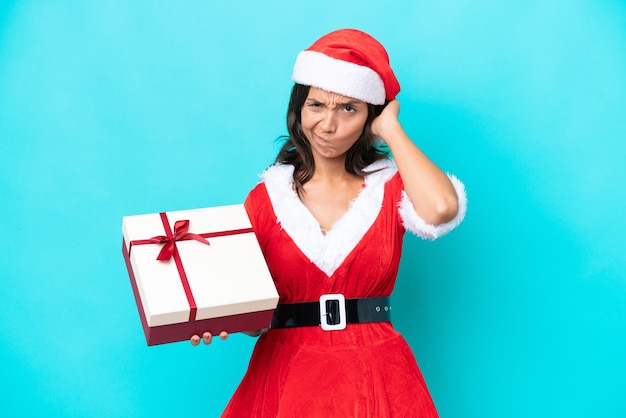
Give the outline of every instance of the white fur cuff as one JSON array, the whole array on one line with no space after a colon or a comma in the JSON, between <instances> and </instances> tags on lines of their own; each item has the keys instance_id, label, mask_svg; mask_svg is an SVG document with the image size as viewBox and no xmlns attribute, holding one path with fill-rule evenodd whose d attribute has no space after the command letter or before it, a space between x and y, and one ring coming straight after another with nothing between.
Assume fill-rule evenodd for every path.
<instances>
[{"instance_id":1,"label":"white fur cuff","mask_svg":"<svg viewBox=\"0 0 626 418\"><path fill-rule=\"evenodd\" d=\"M402 218L404 226L407 230L424 239L429 239L433 240L441 236L446 234L459 225L463 219L465 215L467 207L467 201L465 188L462 182L453 175L447 174L456 192L458 200L458 210L456 216L450 221L446 223L438 225L432 225L423 220L415 211L413 205L405 191L402 192L402 199L399 205L399 212Z\"/></svg>"}]
</instances>

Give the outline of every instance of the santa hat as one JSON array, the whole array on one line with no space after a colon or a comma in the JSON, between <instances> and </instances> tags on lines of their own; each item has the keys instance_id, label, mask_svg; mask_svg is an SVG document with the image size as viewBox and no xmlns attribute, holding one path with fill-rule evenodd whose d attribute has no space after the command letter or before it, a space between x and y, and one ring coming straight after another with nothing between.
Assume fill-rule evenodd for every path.
<instances>
[{"instance_id":1,"label":"santa hat","mask_svg":"<svg viewBox=\"0 0 626 418\"><path fill-rule=\"evenodd\" d=\"M365 102L377 105L384 104L386 100L393 100L401 89L390 65L388 55L385 49L376 39L361 31L353 29L341 29L332 32L320 38L308 48L298 54L291 79L297 83L318 88L335 93L361 100Z\"/></svg>"}]
</instances>

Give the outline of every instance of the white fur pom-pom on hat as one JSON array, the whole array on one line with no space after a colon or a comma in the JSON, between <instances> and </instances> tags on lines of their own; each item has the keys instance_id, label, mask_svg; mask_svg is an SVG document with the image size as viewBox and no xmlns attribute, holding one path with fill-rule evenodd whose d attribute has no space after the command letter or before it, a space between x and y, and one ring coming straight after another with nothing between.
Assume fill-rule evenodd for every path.
<instances>
[{"instance_id":1,"label":"white fur pom-pom on hat","mask_svg":"<svg viewBox=\"0 0 626 418\"><path fill-rule=\"evenodd\" d=\"M354 29L340 29L323 36L305 50L298 54L291 79L296 83L318 88L377 105L381 105L394 99L400 90L400 86L391 68L388 55L384 47L376 39L364 32Z\"/></svg>"}]
</instances>

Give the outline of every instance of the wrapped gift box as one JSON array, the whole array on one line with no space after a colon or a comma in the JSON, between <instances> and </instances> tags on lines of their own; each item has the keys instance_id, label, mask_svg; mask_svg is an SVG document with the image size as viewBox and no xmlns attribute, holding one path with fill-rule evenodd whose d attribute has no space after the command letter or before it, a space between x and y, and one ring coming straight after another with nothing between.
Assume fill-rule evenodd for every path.
<instances>
[{"instance_id":1,"label":"wrapped gift box","mask_svg":"<svg viewBox=\"0 0 626 418\"><path fill-rule=\"evenodd\" d=\"M233 332L260 330L269 327L272 314L278 302L277 292L243 205L225 206L123 217L123 252L144 331L148 345L188 340L195 334L201 336L203 332L208 331L215 335L222 331Z\"/></svg>"}]
</instances>

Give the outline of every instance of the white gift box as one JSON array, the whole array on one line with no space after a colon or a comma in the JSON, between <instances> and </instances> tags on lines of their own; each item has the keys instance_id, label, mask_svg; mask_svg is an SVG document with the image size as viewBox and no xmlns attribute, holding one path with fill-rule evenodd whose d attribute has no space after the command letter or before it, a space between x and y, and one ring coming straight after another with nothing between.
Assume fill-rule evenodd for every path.
<instances>
[{"instance_id":1,"label":"white gift box","mask_svg":"<svg viewBox=\"0 0 626 418\"><path fill-rule=\"evenodd\" d=\"M222 331L232 332L251 331L270 327L272 313L278 302L278 295L264 258L243 205L226 206L129 216L123 217L123 251L140 316L148 345L187 340L206 331L216 334ZM161 255L164 260L156 260Z\"/></svg>"}]
</instances>

